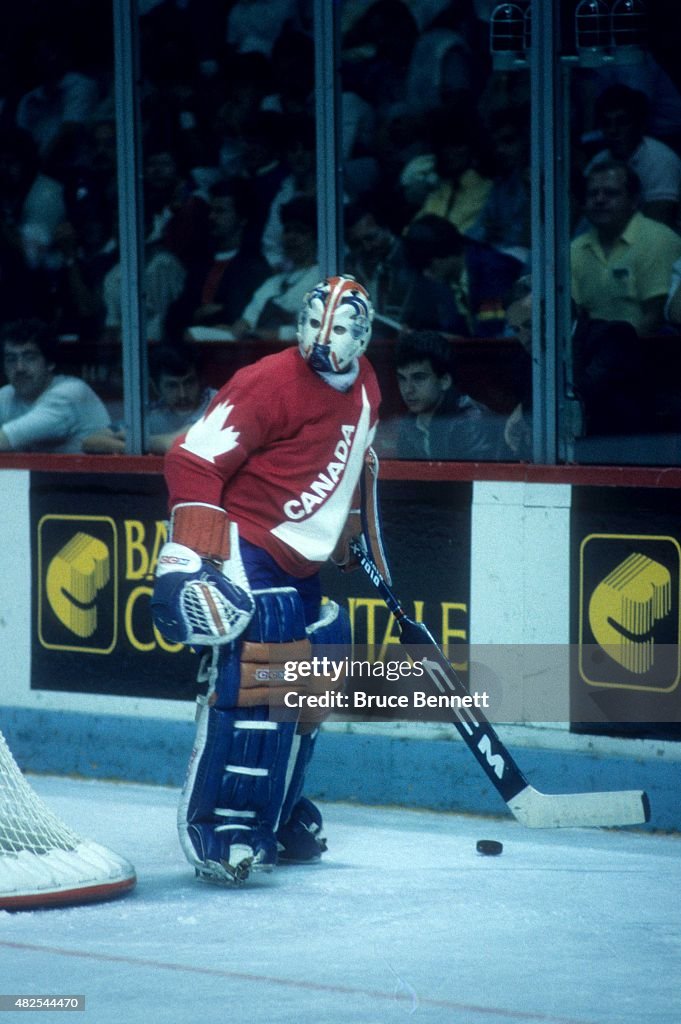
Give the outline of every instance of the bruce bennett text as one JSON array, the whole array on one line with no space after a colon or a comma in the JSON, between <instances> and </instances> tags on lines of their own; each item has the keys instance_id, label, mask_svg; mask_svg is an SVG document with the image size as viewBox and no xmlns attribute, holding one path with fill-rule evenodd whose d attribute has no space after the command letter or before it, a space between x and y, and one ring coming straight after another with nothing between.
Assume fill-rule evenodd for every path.
<instances>
[{"instance_id":1,"label":"bruce bennett text","mask_svg":"<svg viewBox=\"0 0 681 1024\"><path fill-rule=\"evenodd\" d=\"M306 709L319 708L332 710L409 709L419 710L430 709L489 708L489 694L484 691L464 695L442 694L429 694L424 691L414 691L408 694L372 694L357 690L350 693L331 691L320 694L306 694L291 690L284 693L284 707L295 709Z\"/></svg>"}]
</instances>

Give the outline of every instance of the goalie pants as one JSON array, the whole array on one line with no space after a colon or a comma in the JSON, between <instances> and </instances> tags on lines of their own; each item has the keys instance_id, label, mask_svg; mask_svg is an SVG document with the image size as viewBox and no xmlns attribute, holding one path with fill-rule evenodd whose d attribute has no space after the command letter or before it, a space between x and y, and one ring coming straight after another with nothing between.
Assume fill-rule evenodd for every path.
<instances>
[{"instance_id":1,"label":"goalie pants","mask_svg":"<svg viewBox=\"0 0 681 1024\"><path fill-rule=\"evenodd\" d=\"M244 539L240 539L240 549L245 570L252 590L268 589L278 587L293 587L298 594L303 607L305 626L318 622L321 604L321 584L319 574L301 579L286 573L267 552Z\"/></svg>"}]
</instances>

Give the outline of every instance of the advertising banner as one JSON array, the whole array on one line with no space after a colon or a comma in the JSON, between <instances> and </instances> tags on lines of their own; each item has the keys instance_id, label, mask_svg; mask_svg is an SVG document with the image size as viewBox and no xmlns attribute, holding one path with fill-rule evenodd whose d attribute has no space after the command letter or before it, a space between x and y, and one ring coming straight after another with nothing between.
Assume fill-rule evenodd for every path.
<instances>
[{"instance_id":1,"label":"advertising banner","mask_svg":"<svg viewBox=\"0 0 681 1024\"><path fill-rule=\"evenodd\" d=\"M619 488L574 487L572 504L571 545L572 596L571 633L573 650L571 680L571 719L574 730L640 736L679 737L681 730L681 496L670 490Z\"/></svg>"},{"instance_id":2,"label":"advertising banner","mask_svg":"<svg viewBox=\"0 0 681 1024\"><path fill-rule=\"evenodd\" d=\"M152 475L32 473L30 499L33 587L31 688L171 699L192 699L196 692L196 658L189 650L166 642L153 627L149 607L156 556L166 537L165 488L161 477Z\"/></svg>"},{"instance_id":3,"label":"advertising banner","mask_svg":"<svg viewBox=\"0 0 681 1024\"><path fill-rule=\"evenodd\" d=\"M199 659L189 649L167 642L153 627L149 608L156 559L167 534L165 485L160 475L32 473L30 490L33 599L31 688L191 701L202 689L195 680ZM452 659L465 673L465 652L469 619L471 484L382 482L380 489L386 542L395 585L409 615L426 623ZM399 642L396 623L362 571L342 573L329 564L322 572L324 594L347 606L357 643L385 650Z\"/></svg>"}]
</instances>

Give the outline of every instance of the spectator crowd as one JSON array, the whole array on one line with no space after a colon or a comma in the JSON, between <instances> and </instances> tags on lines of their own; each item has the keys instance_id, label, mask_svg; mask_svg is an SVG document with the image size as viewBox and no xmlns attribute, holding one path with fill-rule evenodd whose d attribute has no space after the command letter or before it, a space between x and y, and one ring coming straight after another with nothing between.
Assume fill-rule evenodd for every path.
<instances>
[{"instance_id":1,"label":"spectator crowd","mask_svg":"<svg viewBox=\"0 0 681 1024\"><path fill-rule=\"evenodd\" d=\"M529 70L498 71L491 62L489 17L496 4L479 0L345 0L340 9L344 267L367 287L376 311L374 334L389 346L390 392L400 397L379 440L388 455L408 458L518 459L531 457L530 120ZM159 452L204 408L209 390L188 343L292 343L302 298L318 279L313 4L305 0L140 0L144 240L143 296L151 381L147 451ZM5 385L15 396L0 409L0 432L5 450L51 450L42 434L34 446L17 421L29 411L17 409L29 355L44 363L43 400L74 378L58 374L60 362L72 367L74 351L88 350L93 399L110 398L119 376L122 308L117 215L117 155L111 3L31 1L0 14L0 329L4 339ZM639 64L573 69L569 122L572 298L580 351L571 353L576 393L585 405L596 399L580 355L598 348L607 321L609 346L599 352L601 378L623 379L616 343L643 351L653 337L681 335L681 76L673 59L681 39L666 38L659 14L651 20L650 45ZM518 339L516 397L503 408L487 409L485 393L467 395L455 360L442 355L453 339ZM52 450L125 451L125 434L112 403L105 414L93 400L91 430L55 435ZM174 386L191 390L178 403L167 399ZM419 410L418 382L433 405ZM584 423L607 426L586 407Z\"/></svg>"}]
</instances>

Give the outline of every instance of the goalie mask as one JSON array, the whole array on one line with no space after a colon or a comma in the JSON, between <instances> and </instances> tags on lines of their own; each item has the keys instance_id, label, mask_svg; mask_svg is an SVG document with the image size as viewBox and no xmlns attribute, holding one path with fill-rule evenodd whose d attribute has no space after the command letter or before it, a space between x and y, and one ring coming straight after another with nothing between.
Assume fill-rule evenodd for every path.
<instances>
[{"instance_id":1,"label":"goalie mask","mask_svg":"<svg viewBox=\"0 0 681 1024\"><path fill-rule=\"evenodd\" d=\"M325 372L344 373L350 368L355 359L365 351L369 342L374 311L367 292L354 278L345 276L328 277L315 286L305 297L298 320L297 335L301 354L314 370Z\"/></svg>"}]
</instances>

